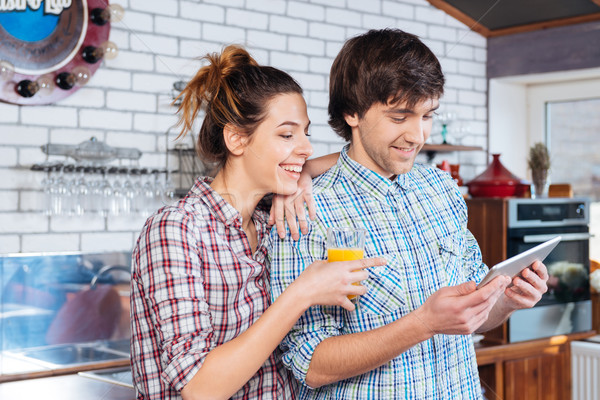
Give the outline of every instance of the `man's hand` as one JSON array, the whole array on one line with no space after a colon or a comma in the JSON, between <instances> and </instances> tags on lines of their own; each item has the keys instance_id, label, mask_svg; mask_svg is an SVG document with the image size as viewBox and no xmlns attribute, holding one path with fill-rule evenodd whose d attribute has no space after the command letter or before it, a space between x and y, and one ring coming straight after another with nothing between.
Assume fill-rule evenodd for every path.
<instances>
[{"instance_id":1,"label":"man's hand","mask_svg":"<svg viewBox=\"0 0 600 400\"><path fill-rule=\"evenodd\" d=\"M302 172L298 182L298 189L294 194L285 196L279 195L274 195L270 212L269 221L270 224L275 224L279 236L283 239L286 233L285 222L287 222L292 237L295 241L299 239L298 224L301 232L305 235L308 231L308 223L304 209L304 205L308 206L309 217L314 220L316 217L316 206L312 194L312 179L308 173Z\"/></svg>"},{"instance_id":2,"label":"man's hand","mask_svg":"<svg viewBox=\"0 0 600 400\"><path fill-rule=\"evenodd\" d=\"M515 277L511 280L512 285L506 288L495 306L492 310L488 319L478 328L477 332L485 332L503 323L515 310L533 307L547 290L548 273L544 264L538 261L532 264L531 268L527 268L521 272L520 276Z\"/></svg>"},{"instance_id":3,"label":"man's hand","mask_svg":"<svg viewBox=\"0 0 600 400\"><path fill-rule=\"evenodd\" d=\"M513 278L512 285L505 290L503 301L504 305L511 311L533 307L541 298L544 293L548 290L547 283L549 277L546 266L538 260L532 264L531 268L524 269L520 275Z\"/></svg>"},{"instance_id":4,"label":"man's hand","mask_svg":"<svg viewBox=\"0 0 600 400\"><path fill-rule=\"evenodd\" d=\"M441 288L427 299L423 305L415 311L416 316L429 330L433 334L447 334L464 335L471 334L486 321L494 305L510 283L510 278L503 276L499 276L483 287L477 290L475 282L467 282L461 285Z\"/></svg>"}]
</instances>

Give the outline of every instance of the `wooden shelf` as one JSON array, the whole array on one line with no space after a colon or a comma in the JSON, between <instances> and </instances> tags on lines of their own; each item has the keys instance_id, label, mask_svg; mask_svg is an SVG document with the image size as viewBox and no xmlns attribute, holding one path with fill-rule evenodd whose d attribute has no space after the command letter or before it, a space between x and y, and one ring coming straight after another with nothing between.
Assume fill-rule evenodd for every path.
<instances>
[{"instance_id":1,"label":"wooden shelf","mask_svg":"<svg viewBox=\"0 0 600 400\"><path fill-rule=\"evenodd\" d=\"M468 146L445 144L425 144L421 150L427 155L427 161L430 163L437 153L444 153L460 151L483 151L483 148L479 146Z\"/></svg>"}]
</instances>

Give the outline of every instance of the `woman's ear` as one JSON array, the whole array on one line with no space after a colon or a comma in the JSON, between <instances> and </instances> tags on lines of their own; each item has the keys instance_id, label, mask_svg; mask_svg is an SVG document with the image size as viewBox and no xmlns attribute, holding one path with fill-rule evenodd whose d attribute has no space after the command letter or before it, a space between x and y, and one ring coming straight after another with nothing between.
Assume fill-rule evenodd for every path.
<instances>
[{"instance_id":1,"label":"woman's ear","mask_svg":"<svg viewBox=\"0 0 600 400\"><path fill-rule=\"evenodd\" d=\"M358 126L359 118L357 113L351 114L353 115L344 114L344 118L346 122L351 128L356 127Z\"/></svg>"},{"instance_id":2,"label":"woman's ear","mask_svg":"<svg viewBox=\"0 0 600 400\"><path fill-rule=\"evenodd\" d=\"M245 133L240 132L240 129L230 124L226 124L223 130L225 144L229 152L233 155L239 156L243 154L248 137Z\"/></svg>"}]
</instances>

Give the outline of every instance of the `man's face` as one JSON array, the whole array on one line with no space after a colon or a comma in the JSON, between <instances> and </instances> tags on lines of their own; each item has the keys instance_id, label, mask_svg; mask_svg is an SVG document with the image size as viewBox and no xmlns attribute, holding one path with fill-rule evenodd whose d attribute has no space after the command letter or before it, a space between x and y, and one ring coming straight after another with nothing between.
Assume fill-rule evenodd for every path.
<instances>
[{"instance_id":1,"label":"man's face","mask_svg":"<svg viewBox=\"0 0 600 400\"><path fill-rule=\"evenodd\" d=\"M431 133L433 114L440 104L436 98L418 102L413 108L408 108L405 103L389 104L374 103L361 119L356 114L352 116L346 116L346 121L352 129L352 143L349 149L348 154L351 158L380 175L388 177L409 172L413 165L417 154L421 149Z\"/></svg>"}]
</instances>

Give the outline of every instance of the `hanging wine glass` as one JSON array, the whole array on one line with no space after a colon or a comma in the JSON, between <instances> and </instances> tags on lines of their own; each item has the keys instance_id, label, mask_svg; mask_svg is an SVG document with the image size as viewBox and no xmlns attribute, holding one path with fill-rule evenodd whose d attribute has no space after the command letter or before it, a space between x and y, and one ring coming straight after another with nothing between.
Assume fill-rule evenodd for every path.
<instances>
[{"instance_id":1,"label":"hanging wine glass","mask_svg":"<svg viewBox=\"0 0 600 400\"><path fill-rule=\"evenodd\" d=\"M50 191L50 195L52 204L52 215L61 216L70 214L68 202L70 194L64 174L64 164L57 164L54 169L55 175L54 180L54 184Z\"/></svg>"},{"instance_id":2,"label":"hanging wine glass","mask_svg":"<svg viewBox=\"0 0 600 400\"><path fill-rule=\"evenodd\" d=\"M163 203L164 205L168 205L172 203L174 199L175 195L175 186L171 177L171 174L169 170L165 170L165 180L163 190Z\"/></svg>"},{"instance_id":3,"label":"hanging wine glass","mask_svg":"<svg viewBox=\"0 0 600 400\"><path fill-rule=\"evenodd\" d=\"M104 218L109 215L113 206L113 189L107 175L107 167L101 167L100 171L102 178L99 183L101 195L101 214Z\"/></svg>"},{"instance_id":4,"label":"hanging wine glass","mask_svg":"<svg viewBox=\"0 0 600 400\"><path fill-rule=\"evenodd\" d=\"M138 214L142 213L144 207L143 202L142 194L141 171L139 168L131 168L130 172L132 183L133 195L132 200L132 212Z\"/></svg>"},{"instance_id":5,"label":"hanging wine glass","mask_svg":"<svg viewBox=\"0 0 600 400\"><path fill-rule=\"evenodd\" d=\"M152 173L146 169L142 169L144 181L142 186L143 208L143 216L149 216L155 209L155 203L156 205L154 194L154 186L152 180Z\"/></svg>"},{"instance_id":6,"label":"hanging wine glass","mask_svg":"<svg viewBox=\"0 0 600 400\"><path fill-rule=\"evenodd\" d=\"M116 167L111 167L107 170L109 175L113 176L112 184L113 194L112 200L110 204L110 214L116 216L120 215L124 213L123 206L123 199L125 196L121 182L118 175L119 169Z\"/></svg>"},{"instance_id":7,"label":"hanging wine glass","mask_svg":"<svg viewBox=\"0 0 600 400\"><path fill-rule=\"evenodd\" d=\"M121 168L118 172L124 176L124 180L122 184L123 192L123 213L131 213L133 210L133 203L135 200L135 190L134 190L131 178L131 170L127 168Z\"/></svg>"},{"instance_id":8,"label":"hanging wine glass","mask_svg":"<svg viewBox=\"0 0 600 400\"><path fill-rule=\"evenodd\" d=\"M72 209L75 216L81 216L85 214L86 210L88 210L89 192L89 188L85 178L85 168L82 164L75 167L75 172L78 173L78 177L74 181L71 188L72 196L73 200L73 205Z\"/></svg>"},{"instance_id":9,"label":"hanging wine glass","mask_svg":"<svg viewBox=\"0 0 600 400\"><path fill-rule=\"evenodd\" d=\"M55 185L53 173L54 172L55 164L47 162L40 166L42 171L46 172L46 176L42 179L41 184L42 189L43 193L43 211L46 216L51 216L53 213L53 189Z\"/></svg>"}]
</instances>

